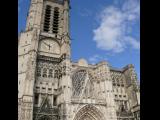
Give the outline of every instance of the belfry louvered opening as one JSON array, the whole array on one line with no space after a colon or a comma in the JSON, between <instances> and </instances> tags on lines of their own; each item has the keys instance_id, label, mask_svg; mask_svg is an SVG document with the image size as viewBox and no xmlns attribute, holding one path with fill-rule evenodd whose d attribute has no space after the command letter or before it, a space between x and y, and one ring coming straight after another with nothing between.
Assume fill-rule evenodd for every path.
<instances>
[{"instance_id":1,"label":"belfry louvered opening","mask_svg":"<svg viewBox=\"0 0 160 120\"><path fill-rule=\"evenodd\" d=\"M59 21L59 9L60 8L56 7L54 9L53 21L52 28L52 32L56 34L58 33Z\"/></svg>"},{"instance_id":2,"label":"belfry louvered opening","mask_svg":"<svg viewBox=\"0 0 160 120\"><path fill-rule=\"evenodd\" d=\"M47 5L46 7L45 14L44 22L44 26L43 30L46 32L49 32L50 28L50 24L51 14L51 6Z\"/></svg>"},{"instance_id":3,"label":"belfry louvered opening","mask_svg":"<svg viewBox=\"0 0 160 120\"><path fill-rule=\"evenodd\" d=\"M52 7L50 5L46 5L45 14L44 19L44 23L43 30L44 32L48 32L56 34L58 34L59 22L59 8L57 7L56 6L53 10Z\"/></svg>"}]
</instances>

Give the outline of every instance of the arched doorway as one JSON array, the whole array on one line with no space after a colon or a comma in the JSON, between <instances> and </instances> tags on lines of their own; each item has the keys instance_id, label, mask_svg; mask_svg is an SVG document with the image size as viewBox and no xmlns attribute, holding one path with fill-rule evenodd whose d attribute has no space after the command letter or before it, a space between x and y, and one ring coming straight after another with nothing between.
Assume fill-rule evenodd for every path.
<instances>
[{"instance_id":1,"label":"arched doorway","mask_svg":"<svg viewBox=\"0 0 160 120\"><path fill-rule=\"evenodd\" d=\"M104 115L95 107L91 105L87 105L85 106L78 111L74 118L74 120L105 120Z\"/></svg>"}]
</instances>

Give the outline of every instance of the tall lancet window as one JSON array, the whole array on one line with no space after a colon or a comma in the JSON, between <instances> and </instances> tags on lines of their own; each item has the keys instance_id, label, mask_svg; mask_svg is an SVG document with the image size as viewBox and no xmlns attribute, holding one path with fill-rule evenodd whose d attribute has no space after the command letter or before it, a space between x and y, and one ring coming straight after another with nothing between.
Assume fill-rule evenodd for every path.
<instances>
[{"instance_id":1,"label":"tall lancet window","mask_svg":"<svg viewBox=\"0 0 160 120\"><path fill-rule=\"evenodd\" d=\"M53 70L51 69L49 69L49 73L48 77L51 78L53 77Z\"/></svg>"},{"instance_id":2,"label":"tall lancet window","mask_svg":"<svg viewBox=\"0 0 160 120\"><path fill-rule=\"evenodd\" d=\"M44 26L43 30L46 32L49 32L50 28L50 24L51 12L51 6L47 5L46 7L45 14L44 22Z\"/></svg>"},{"instance_id":3,"label":"tall lancet window","mask_svg":"<svg viewBox=\"0 0 160 120\"><path fill-rule=\"evenodd\" d=\"M54 9L53 22L53 24L52 29L53 27L52 32L56 34L58 33L59 21L59 9L60 8L56 7Z\"/></svg>"},{"instance_id":4,"label":"tall lancet window","mask_svg":"<svg viewBox=\"0 0 160 120\"><path fill-rule=\"evenodd\" d=\"M41 75L41 68L39 66L37 69L37 76L40 77Z\"/></svg>"},{"instance_id":5,"label":"tall lancet window","mask_svg":"<svg viewBox=\"0 0 160 120\"><path fill-rule=\"evenodd\" d=\"M43 77L47 77L47 69L45 67L43 70Z\"/></svg>"}]
</instances>

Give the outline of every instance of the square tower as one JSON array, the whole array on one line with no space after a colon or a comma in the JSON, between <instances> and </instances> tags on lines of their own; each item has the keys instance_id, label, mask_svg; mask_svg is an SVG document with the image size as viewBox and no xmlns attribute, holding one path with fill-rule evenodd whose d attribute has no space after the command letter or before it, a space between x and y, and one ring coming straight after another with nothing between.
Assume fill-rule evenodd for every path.
<instances>
[{"instance_id":1,"label":"square tower","mask_svg":"<svg viewBox=\"0 0 160 120\"><path fill-rule=\"evenodd\" d=\"M45 119L43 118L52 119L59 119L59 107L64 108L56 100L64 97L62 91L64 90L63 86L66 86L63 81L64 77L66 79L67 74L67 70L70 60L70 50L69 17L69 0L30 0L30 6L27 18L26 28L25 31L20 34L18 42L18 119L22 120ZM46 116L42 116L43 113Z\"/></svg>"}]
</instances>

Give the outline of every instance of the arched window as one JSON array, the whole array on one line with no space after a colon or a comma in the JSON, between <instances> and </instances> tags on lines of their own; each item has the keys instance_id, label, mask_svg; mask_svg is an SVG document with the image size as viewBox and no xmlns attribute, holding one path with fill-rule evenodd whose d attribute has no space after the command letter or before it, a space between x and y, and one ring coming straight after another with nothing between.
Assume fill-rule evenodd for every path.
<instances>
[{"instance_id":1,"label":"arched window","mask_svg":"<svg viewBox=\"0 0 160 120\"><path fill-rule=\"evenodd\" d=\"M73 96L79 96L82 90L82 89L84 86L83 87L86 77L87 74L85 70L81 70L77 72L73 75L72 79L73 89Z\"/></svg>"},{"instance_id":2,"label":"arched window","mask_svg":"<svg viewBox=\"0 0 160 120\"><path fill-rule=\"evenodd\" d=\"M47 77L47 68L44 68L43 71L43 77Z\"/></svg>"},{"instance_id":3,"label":"arched window","mask_svg":"<svg viewBox=\"0 0 160 120\"><path fill-rule=\"evenodd\" d=\"M53 22L53 24L52 29L53 27L52 32L56 34L58 33L59 21L59 9L60 8L56 7L54 9Z\"/></svg>"},{"instance_id":4,"label":"arched window","mask_svg":"<svg viewBox=\"0 0 160 120\"><path fill-rule=\"evenodd\" d=\"M55 70L54 74L54 78L58 78L58 70Z\"/></svg>"},{"instance_id":5,"label":"arched window","mask_svg":"<svg viewBox=\"0 0 160 120\"><path fill-rule=\"evenodd\" d=\"M51 78L53 77L53 70L51 69L49 69L49 73L48 77Z\"/></svg>"},{"instance_id":6,"label":"arched window","mask_svg":"<svg viewBox=\"0 0 160 120\"><path fill-rule=\"evenodd\" d=\"M50 27L50 23L51 11L51 6L47 5L46 4L45 16L44 21L44 25L43 30L46 32L48 32Z\"/></svg>"},{"instance_id":7,"label":"arched window","mask_svg":"<svg viewBox=\"0 0 160 120\"><path fill-rule=\"evenodd\" d=\"M40 77L41 75L41 68L39 66L37 69L37 76Z\"/></svg>"}]
</instances>

